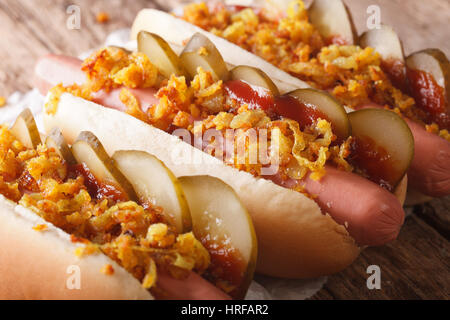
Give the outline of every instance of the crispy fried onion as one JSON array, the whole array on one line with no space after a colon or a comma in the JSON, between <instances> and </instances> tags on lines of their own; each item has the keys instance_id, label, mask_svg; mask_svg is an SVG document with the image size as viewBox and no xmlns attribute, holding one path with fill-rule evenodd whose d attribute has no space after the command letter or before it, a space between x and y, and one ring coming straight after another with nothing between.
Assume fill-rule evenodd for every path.
<instances>
[{"instance_id":1,"label":"crispy fried onion","mask_svg":"<svg viewBox=\"0 0 450 320\"><path fill-rule=\"evenodd\" d=\"M283 119L292 133L294 141L291 151L293 158L287 165L286 169L286 173L290 178L297 179L302 179L310 170L312 179L319 180L325 173L325 164L330 157L329 146L335 138L331 126L330 122L319 118L313 126L307 128L303 131L300 130L298 122L288 119ZM278 147L277 142L282 140L276 136L272 136L272 147ZM277 135L282 135L281 130L276 130ZM283 152L281 147L279 151Z\"/></svg>"}]
</instances>

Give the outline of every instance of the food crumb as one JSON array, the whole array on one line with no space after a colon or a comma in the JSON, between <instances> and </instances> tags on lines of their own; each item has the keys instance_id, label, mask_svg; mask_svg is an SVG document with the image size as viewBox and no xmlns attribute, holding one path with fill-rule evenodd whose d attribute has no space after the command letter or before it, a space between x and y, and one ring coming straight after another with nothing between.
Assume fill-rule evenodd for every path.
<instances>
[{"instance_id":1,"label":"food crumb","mask_svg":"<svg viewBox=\"0 0 450 320\"><path fill-rule=\"evenodd\" d=\"M100 271L104 274L107 275L113 275L114 273L114 269L112 265L108 264L107 264L103 266Z\"/></svg>"},{"instance_id":2,"label":"food crumb","mask_svg":"<svg viewBox=\"0 0 450 320\"><path fill-rule=\"evenodd\" d=\"M75 250L75 255L78 257L82 257L84 252L84 248L82 247L77 247Z\"/></svg>"},{"instance_id":3,"label":"food crumb","mask_svg":"<svg viewBox=\"0 0 450 320\"><path fill-rule=\"evenodd\" d=\"M90 244L91 245L81 246L76 248L74 254L79 258L83 257L84 256L91 255L99 252L99 248L97 246Z\"/></svg>"},{"instance_id":4,"label":"food crumb","mask_svg":"<svg viewBox=\"0 0 450 320\"><path fill-rule=\"evenodd\" d=\"M204 47L203 46L198 49L198 54L203 56L207 56L208 54L208 50Z\"/></svg>"},{"instance_id":5,"label":"food crumb","mask_svg":"<svg viewBox=\"0 0 450 320\"><path fill-rule=\"evenodd\" d=\"M70 237L72 243L81 243L88 244L89 242L88 240L80 237L74 236L76 235L71 234Z\"/></svg>"},{"instance_id":6,"label":"food crumb","mask_svg":"<svg viewBox=\"0 0 450 320\"><path fill-rule=\"evenodd\" d=\"M0 96L0 107L2 107L6 105L6 98L2 96Z\"/></svg>"},{"instance_id":7,"label":"food crumb","mask_svg":"<svg viewBox=\"0 0 450 320\"><path fill-rule=\"evenodd\" d=\"M109 21L109 17L108 13L104 12L101 12L97 14L96 19L98 23L105 23Z\"/></svg>"},{"instance_id":8,"label":"food crumb","mask_svg":"<svg viewBox=\"0 0 450 320\"><path fill-rule=\"evenodd\" d=\"M39 231L43 231L47 229L48 228L46 224L39 224L35 226L34 225L33 230Z\"/></svg>"}]
</instances>

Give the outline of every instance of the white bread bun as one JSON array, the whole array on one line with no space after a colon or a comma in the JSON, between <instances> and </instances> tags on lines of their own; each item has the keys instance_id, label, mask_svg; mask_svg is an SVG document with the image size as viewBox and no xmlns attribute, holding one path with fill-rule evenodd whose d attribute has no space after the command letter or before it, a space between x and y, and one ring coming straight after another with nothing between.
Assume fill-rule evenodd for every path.
<instances>
[{"instance_id":1,"label":"white bread bun","mask_svg":"<svg viewBox=\"0 0 450 320\"><path fill-rule=\"evenodd\" d=\"M0 299L31 299L35 300L46 299L99 299L106 300L143 299L148 300L153 298L150 292L143 288L137 279L108 257L101 253L83 256L79 259L75 254L76 247L85 246L79 243L75 244L71 242L69 235L60 229L45 221L29 209L15 204L0 195L0 262ZM110 275L103 274L100 269L108 264L114 268L114 274ZM32 229L39 224L44 224L48 227L40 232ZM79 289L77 289L77 280L74 280L79 271L80 276Z\"/></svg>"},{"instance_id":2,"label":"white bread bun","mask_svg":"<svg viewBox=\"0 0 450 320\"><path fill-rule=\"evenodd\" d=\"M88 130L94 133L102 142L107 152L111 154L118 150L141 150L155 155L171 169L176 176L195 175L209 175L219 178L231 186L238 194L252 216L258 239L259 253L257 271L267 275L290 278L308 278L338 272L353 262L358 255L360 250L343 225L338 224L328 215L324 215L316 203L301 193L284 188L264 179L258 179L247 173L228 166L221 161L183 142L178 138L145 123L123 112L103 107L95 103L64 93L60 99L55 115L44 114L44 124L47 131L58 126L69 143L73 142L81 131ZM180 161L180 156L185 157L189 155L202 161Z\"/></svg>"}]
</instances>

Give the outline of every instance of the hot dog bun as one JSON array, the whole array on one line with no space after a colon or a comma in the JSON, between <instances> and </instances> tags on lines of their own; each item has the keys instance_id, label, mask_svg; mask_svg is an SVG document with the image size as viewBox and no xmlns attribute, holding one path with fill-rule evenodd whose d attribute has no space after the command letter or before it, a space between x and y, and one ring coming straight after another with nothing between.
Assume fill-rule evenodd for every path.
<instances>
[{"instance_id":1,"label":"hot dog bun","mask_svg":"<svg viewBox=\"0 0 450 320\"><path fill-rule=\"evenodd\" d=\"M72 243L68 234L42 219L29 209L19 206L0 195L0 255L0 299L122 299L153 299L151 293L143 288L138 280L104 254L97 254L89 255L79 258L75 255L75 249L82 245ZM81 278L80 289L72 289L66 285L71 283L71 275L75 271L69 266L78 266ZM114 275L103 275L99 270L107 264L113 265ZM32 228L39 224L43 224L48 227L42 231L36 231Z\"/></svg>"},{"instance_id":2,"label":"hot dog bun","mask_svg":"<svg viewBox=\"0 0 450 320\"><path fill-rule=\"evenodd\" d=\"M252 216L259 242L258 272L269 275L290 278L308 278L338 272L350 264L358 255L360 250L343 225L336 223L329 215L323 214L316 202L302 194L279 186L265 179L258 179L249 174L227 166L223 162L160 130L117 110L105 108L99 105L68 94L63 94L60 99L55 115L45 114L44 119L46 130L50 130L55 126L59 126L68 142L73 142L78 132L89 129L102 140L108 153L124 149L142 150L158 156L177 176L194 175L209 175L219 178L233 187ZM191 161L180 161L180 155L190 155L203 161L195 163ZM407 184L403 182L399 187L398 193L403 200Z\"/></svg>"},{"instance_id":3,"label":"hot dog bun","mask_svg":"<svg viewBox=\"0 0 450 320\"><path fill-rule=\"evenodd\" d=\"M0 245L2 249L0 253L0 280L2 284L0 291L0 299L6 299L49 300L53 299L64 300L148 300L153 299L152 293L143 288L140 282L118 264L102 253L91 254L77 257L74 251L83 244L72 243L70 235L38 216L31 210L16 204L0 195ZM225 293L194 272L191 272L188 278L179 280L164 274L158 274L158 285L164 292L164 299L211 300L231 299ZM114 271L112 275L102 274L101 269L106 265L111 265ZM74 287L77 283L72 280L78 270L80 275L79 290ZM38 225L46 225L45 229L41 231L32 230Z\"/></svg>"},{"instance_id":4,"label":"hot dog bun","mask_svg":"<svg viewBox=\"0 0 450 320\"><path fill-rule=\"evenodd\" d=\"M102 247L101 251L97 249L98 242L91 242L84 238L79 238L79 233L70 231L70 235L63 230L74 230L59 222L68 212L61 213L56 220L42 214L46 209L32 209L18 200L22 195L13 202L2 196L11 197L11 193L2 186L0 197L0 245L2 249L0 253L0 280L2 284L0 291L0 299L152 299L152 295L129 269L115 262L116 256L112 255ZM157 284L155 293L157 298L178 299L231 299L226 293L191 270L181 279L172 278L162 267L153 278ZM73 163L66 166L65 160L69 162L67 152L74 156L62 138L56 143L54 133L45 139L48 149L57 150L55 154L63 169L72 170ZM163 186L164 174L168 174L160 163L154 171L147 160L145 168L139 172L148 170L153 177L157 175L160 168L162 175L157 181ZM5 174L9 180L8 172L14 171L14 167L9 164L2 168L1 182L4 187ZM254 233L251 222L246 225L244 221L241 234L245 236L247 226L252 236ZM251 240L247 243L255 255L252 265L256 259L256 243ZM87 190L91 180L82 177L76 172ZM2 131L2 147L10 136L8 132ZM244 209L234 217L244 216L245 221L251 221ZM27 126L22 136L35 134L30 130L32 126ZM253 267L247 269L249 282L253 275ZM233 193L227 200L231 202L238 201ZM161 200L160 205L170 209L170 204ZM121 152L122 158L137 151ZM197 225L196 230L203 230L207 225ZM102 149L99 141L95 139L97 148ZM242 297L248 288L242 286ZM96 203L88 197L89 205ZM155 194L156 201L163 197ZM19 177L16 183L16 185L22 184ZM89 232L99 231L94 227ZM28 195L26 187L23 196ZM235 237L229 237L230 241L234 241ZM218 182L218 188L224 184ZM186 219L191 219L188 212ZM23 112L18 119L25 116ZM144 182L145 188L150 186ZM208 197L206 202L211 205ZM53 185L52 190L58 188ZM33 193L38 192L33 188ZM63 145L67 148L63 151ZM96 179L93 174L92 179Z\"/></svg>"},{"instance_id":5,"label":"hot dog bun","mask_svg":"<svg viewBox=\"0 0 450 320\"><path fill-rule=\"evenodd\" d=\"M268 62L249 52L229 42L185 21L175 17L168 13L153 9L143 9L138 14L133 24L131 34L131 39L136 39L139 31L144 30L158 34L172 45L175 51L181 51L177 48L183 47L185 41L198 32L207 36L215 45L229 66L243 65L256 66L269 75L282 94L300 88L306 88L310 87L308 84L298 79L279 69Z\"/></svg>"}]
</instances>

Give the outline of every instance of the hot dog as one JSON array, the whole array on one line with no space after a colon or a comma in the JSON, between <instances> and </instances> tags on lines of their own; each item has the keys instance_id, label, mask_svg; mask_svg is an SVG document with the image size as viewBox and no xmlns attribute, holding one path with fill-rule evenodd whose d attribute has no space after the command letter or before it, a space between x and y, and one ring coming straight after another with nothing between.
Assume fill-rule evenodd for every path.
<instances>
[{"instance_id":1,"label":"hot dog","mask_svg":"<svg viewBox=\"0 0 450 320\"><path fill-rule=\"evenodd\" d=\"M154 299L218 299L243 298L252 278L256 256L256 242L250 218L232 190L221 181L210 177L191 177L179 182L157 158L143 152L131 151L119 151L109 158L98 139L89 132L82 133L72 147L68 148L59 131L55 131L42 142L30 111L26 109L10 129L1 125L0 143L2 163L0 179L1 259L0 265L2 286L0 293L1 299ZM220 193L234 209L233 218L225 217L215 198L208 197L196 184L209 184L211 194ZM198 219L203 214L202 207L208 207L211 221ZM142 178L138 184L129 179L137 169ZM210 223L216 219L222 219L222 226L211 229ZM239 240L235 237L236 233L229 229L234 222L238 224ZM218 243L224 234L228 237L227 243ZM158 177L158 182L147 178ZM196 273L201 272L208 280ZM164 208L174 208L170 212Z\"/></svg>"},{"instance_id":2,"label":"hot dog","mask_svg":"<svg viewBox=\"0 0 450 320\"><path fill-rule=\"evenodd\" d=\"M247 64L259 67L276 80L281 79L292 84L304 79L311 86L328 90L344 104L353 109L359 109L368 104L377 104L400 113L406 119L415 138L415 158L409 171L410 185L425 195L438 197L450 194L450 173L449 162L445 161L450 151L450 145L448 133L449 114L448 93L448 61L443 54L429 53L437 60L441 67L433 67L431 62L416 63L417 59L409 64L407 73L401 45L394 31L385 28L371 31L369 36L365 34L358 40L363 50L348 45L358 44L350 14L340 1L316 0L308 12L301 1L293 1L293 6L286 10L285 2L272 1L270 9L261 8L261 4L256 2L253 7L232 6L196 4L187 6L182 18L202 28L192 27L176 18L154 10L142 10L138 15L133 26L132 35L133 39L141 29L159 34L175 45L180 45L195 32L214 31L209 37L218 46L225 46L223 38L261 57L282 70L274 71L272 65L263 63L258 59L247 58L240 48L235 47L224 52L225 59L233 62L244 56ZM380 52L381 58L371 68L380 68L373 79L365 78L359 82L371 84L354 85L356 80L363 78L364 61L354 72L350 64L352 55L359 61L363 61L362 57L372 59L371 46ZM440 107L433 107L433 97L421 96L421 84L437 90L443 90L442 96L434 100L444 101ZM434 87L433 80L417 82L409 70L421 70L434 77L438 85ZM182 32L172 33L173 26L179 26ZM166 24L166 28L158 28L162 20ZM298 78L279 73L283 70ZM441 115L438 119L432 115L437 111ZM442 68L444 76L437 75ZM283 50L274 50L281 45ZM257 31L253 30L255 25L259 26Z\"/></svg>"},{"instance_id":3,"label":"hot dog","mask_svg":"<svg viewBox=\"0 0 450 320\"><path fill-rule=\"evenodd\" d=\"M46 224L44 220L35 220L34 213L24 208L13 208L17 205L1 196L0 200L2 225L1 242L7 244L1 252L2 263L0 267L2 274L2 283L1 298L6 299L106 299L119 300L126 299L153 299L152 294L140 286L139 282L112 260L102 256L89 256L79 260L74 253L77 247L70 241L70 237L66 234L62 235L61 230ZM230 299L230 297L196 274L192 273L187 279L179 280L161 274L158 285L166 292L163 298L196 300L207 299L217 300ZM73 290L77 287L66 287L66 282L75 270L79 270L83 276L80 290ZM105 265L112 265L114 272L114 276L103 275L100 271ZM38 225L47 225L46 229L40 232L32 231ZM36 277L36 271L39 271L39 277ZM67 269L73 265L75 269ZM54 256L57 251L59 256Z\"/></svg>"},{"instance_id":4,"label":"hot dog","mask_svg":"<svg viewBox=\"0 0 450 320\"><path fill-rule=\"evenodd\" d=\"M425 194L438 197L442 197L448 195L448 190L450 190L450 178L448 175L449 170L448 165L448 160L450 157L450 143L432 133L425 131L422 126L410 120L406 120L415 138L416 155L411 165L411 169L407 172L411 180L411 185Z\"/></svg>"},{"instance_id":5,"label":"hot dog","mask_svg":"<svg viewBox=\"0 0 450 320\"><path fill-rule=\"evenodd\" d=\"M34 70L35 80L34 82L37 89L44 95L53 87L60 83L64 85L79 84L83 84L86 80L86 75L82 72L81 67L82 61L76 58L67 56L49 54L41 58L36 65ZM92 100L107 107L125 111L126 107L119 98L120 88L107 92L101 90L94 93ZM142 109L146 111L148 107L154 104L158 101L155 97L156 90L150 88L145 90L135 89L129 89L140 101Z\"/></svg>"},{"instance_id":6,"label":"hot dog","mask_svg":"<svg viewBox=\"0 0 450 320\"><path fill-rule=\"evenodd\" d=\"M90 99L110 108L104 109L100 105L73 96L67 93L57 94L51 91L47 98L45 124L48 130L56 125L62 128L63 134L69 142L73 141L75 133L84 130L91 130L103 141L107 150L113 152L119 148L134 148L157 154L177 175L202 174L212 175L225 181L233 187L248 208L254 221L259 243L258 271L266 274L284 277L308 277L331 273L340 270L353 260L359 251L357 245L380 245L395 238L403 221L404 214L399 200L391 193L372 182L353 173L326 167L323 172L311 172L301 178L290 178L285 175L278 181L277 174L258 175L267 179L256 179L247 173L231 168L214 158L201 153L207 164L200 165L193 163L176 163L171 154L172 149L180 149L187 153L198 154L199 150L166 134L173 132L173 125L166 122L151 123L167 132L157 129L118 111L123 109L118 100L109 99L108 102L97 100L95 91ZM296 131L294 122L279 115L290 111L288 106L297 107L301 98L313 99L319 97L336 108L336 114L322 115L344 119L342 123L337 122L332 125L337 133L332 140L341 143L346 139L350 129L346 114L336 101L324 93L313 91L296 91L288 95L275 96L270 90L277 92L275 85L258 70L245 68L262 87L236 80L213 82L213 76L221 73L220 69L191 75L193 91L199 79L209 79L211 88L223 85L221 93L227 93L234 103L243 103L249 108L228 112L234 117L242 113L246 115L266 115L265 121L273 121L278 125L284 123ZM161 85L156 96L163 100L168 98L161 93L168 92L175 96L182 91L173 91L169 85L184 86L181 78L172 76ZM67 58L48 56L38 62L36 70L42 70L41 64L55 69L68 70L71 64L59 65ZM106 48L83 63L83 71L101 70L97 64L99 57L110 54ZM390 183L386 181L385 188L397 187L401 201L405 180L402 173ZM37 71L38 87L44 89L64 79L54 80ZM349 199L363 189L365 196L359 204L352 206L344 199ZM210 112L226 117L223 106L219 103L208 106ZM244 101L246 95L257 95L258 107L254 112L248 106L252 102ZM376 176L376 170L360 172L382 184L384 180ZM143 94L151 95L155 92L153 88L132 88ZM374 141L362 139L354 147L371 145ZM255 201L259 193L267 195L267 201L261 202ZM122 89L120 84L104 91L111 97L110 92ZM406 140L412 143L407 130L401 129ZM73 121L72 110L77 109L77 121ZM365 165L361 159L355 159L355 165ZM299 174L301 170L294 162L293 170ZM190 117L184 118L187 122L195 120L193 112ZM154 105L146 111L151 114L156 109ZM190 52L203 56L202 50ZM263 106L263 101L277 101ZM342 192L335 191L342 182ZM231 72L233 77L238 73L237 68ZM395 118L394 123L406 126ZM381 148L377 157L387 150ZM96 119L102 119L100 127ZM335 239L331 247L330 237ZM280 235L278 229L286 230ZM112 139L118 134L121 139ZM320 125L327 126L327 120ZM308 199L305 193L316 201ZM331 249L340 252L338 256ZM149 142L145 137L153 137ZM192 48L192 43L185 47ZM339 150L329 145L334 151ZM322 213L329 213L333 218ZM176 122L178 127L183 124Z\"/></svg>"},{"instance_id":7,"label":"hot dog","mask_svg":"<svg viewBox=\"0 0 450 320\"><path fill-rule=\"evenodd\" d=\"M398 204L398 200L391 194L387 193L372 183L361 177L334 169L330 167L327 171L327 175L319 183L309 178L305 179L305 188L307 192L316 196L316 200L324 211L328 212L340 224L348 223L351 227L350 233L360 244L369 245L379 245L394 240L397 236L403 221L403 213ZM80 78L85 75L81 72L81 60L78 60L78 65L72 62L73 58L62 56L48 55L40 59L36 66L36 85L43 95L47 94L46 89L60 83L63 79L52 79L43 74L40 70L51 68L51 75L59 70L64 70L64 76L75 75L73 80ZM94 101L107 107L123 111L123 105L116 93L121 89L116 89L110 93L106 94L102 93L95 97ZM348 207L351 197L360 191L363 197L368 197L360 202L368 205ZM139 96L147 97L145 101L155 100L155 91L151 89L140 89L133 92L139 92ZM282 181L275 181L276 183L286 185L290 182ZM339 190L335 189L338 184L340 186ZM348 201L342 198L349 196ZM385 216L386 220L378 219Z\"/></svg>"},{"instance_id":8,"label":"hot dog","mask_svg":"<svg viewBox=\"0 0 450 320\"><path fill-rule=\"evenodd\" d=\"M379 245L394 240L397 236L403 221L403 213L398 205L398 201L393 195L386 192L367 180L356 175L337 170L330 167L327 171L327 175L319 182L309 178L304 180L304 186L307 192L316 196L316 200L322 208L331 215L338 223L351 225L351 234L360 244L369 245ZM36 66L38 71L41 64L56 71L61 68L60 63L67 59L67 65L63 67L75 67L66 70L66 75L80 73L81 61L76 69L76 64L71 64L72 58L60 56L49 55L40 59ZM122 104L115 93L121 89L117 89L108 94L100 93L101 99L94 98L96 102L105 106L122 111ZM349 208L348 201L341 198L346 195L350 198L360 190L364 190L363 197L368 197L361 202L368 206L356 206ZM38 88L46 88L58 83L58 81L51 82L43 76L36 75L36 84ZM133 90L141 96L154 97L155 91L151 89ZM290 181L278 181L274 178L275 182L282 185L288 185ZM377 218L384 215L384 212L388 213L385 220ZM336 185L340 185L339 192L336 192ZM41 89L42 94L47 92ZM381 237L380 230L384 233ZM377 222L381 225L376 226Z\"/></svg>"}]
</instances>

